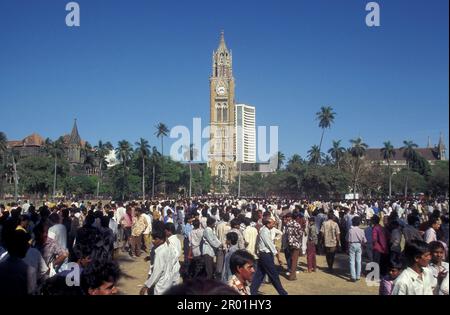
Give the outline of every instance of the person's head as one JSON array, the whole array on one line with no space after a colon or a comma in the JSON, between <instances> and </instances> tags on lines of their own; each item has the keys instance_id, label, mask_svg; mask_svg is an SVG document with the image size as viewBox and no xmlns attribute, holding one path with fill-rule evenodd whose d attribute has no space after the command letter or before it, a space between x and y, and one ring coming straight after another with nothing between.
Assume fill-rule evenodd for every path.
<instances>
[{"instance_id":1,"label":"person's head","mask_svg":"<svg viewBox=\"0 0 450 315\"><path fill-rule=\"evenodd\" d=\"M103 261L95 261L88 265L83 271L81 279L81 285L85 292L89 295L112 295L117 294L118 290L115 286L120 276L120 270L116 262L110 261Z\"/></svg>"},{"instance_id":2,"label":"person's head","mask_svg":"<svg viewBox=\"0 0 450 315\"><path fill-rule=\"evenodd\" d=\"M361 220L359 216L356 216L352 218L352 226L357 227L359 227L361 223Z\"/></svg>"},{"instance_id":3,"label":"person's head","mask_svg":"<svg viewBox=\"0 0 450 315\"><path fill-rule=\"evenodd\" d=\"M231 220L230 224L231 228L238 229L240 228L240 220L236 218L232 220Z\"/></svg>"},{"instance_id":4,"label":"person's head","mask_svg":"<svg viewBox=\"0 0 450 315\"><path fill-rule=\"evenodd\" d=\"M172 223L166 223L164 227L165 233L166 233L166 237L169 237L176 234L176 232L175 225Z\"/></svg>"},{"instance_id":5,"label":"person's head","mask_svg":"<svg viewBox=\"0 0 450 315\"><path fill-rule=\"evenodd\" d=\"M444 246L441 242L437 241L434 241L429 244L430 251L432 256L432 262L436 264L440 264L445 258L445 250Z\"/></svg>"},{"instance_id":6,"label":"person's head","mask_svg":"<svg viewBox=\"0 0 450 315\"><path fill-rule=\"evenodd\" d=\"M255 272L254 263L254 256L248 252L244 250L237 250L230 258L230 271L235 275L242 281L251 282Z\"/></svg>"},{"instance_id":7,"label":"person's head","mask_svg":"<svg viewBox=\"0 0 450 315\"><path fill-rule=\"evenodd\" d=\"M250 226L252 221L251 219L246 217L245 219L244 217L243 223L244 223L246 227Z\"/></svg>"},{"instance_id":8,"label":"person's head","mask_svg":"<svg viewBox=\"0 0 450 315\"><path fill-rule=\"evenodd\" d=\"M39 224L34 227L33 232L35 236L36 243L39 244L43 244L47 241L48 235L48 228L49 228L47 224L43 222L40 222Z\"/></svg>"},{"instance_id":9,"label":"person's head","mask_svg":"<svg viewBox=\"0 0 450 315\"><path fill-rule=\"evenodd\" d=\"M195 219L192 223L194 229L198 229L200 226L200 221L197 219Z\"/></svg>"},{"instance_id":10,"label":"person's head","mask_svg":"<svg viewBox=\"0 0 450 315\"><path fill-rule=\"evenodd\" d=\"M414 266L423 267L421 268L427 267L431 259L431 255L430 251L429 246L426 242L418 240L413 240L405 245L404 253L407 263L410 267Z\"/></svg>"},{"instance_id":11,"label":"person's head","mask_svg":"<svg viewBox=\"0 0 450 315\"><path fill-rule=\"evenodd\" d=\"M438 230L439 230L441 223L441 221L439 217L433 216L432 216L429 221L429 227L430 227L437 231Z\"/></svg>"},{"instance_id":12,"label":"person's head","mask_svg":"<svg viewBox=\"0 0 450 315\"><path fill-rule=\"evenodd\" d=\"M29 248L29 242L31 238L29 234L22 230L15 230L13 231L12 231L10 236L7 238L7 242L5 242L5 246L8 252L11 257L24 258Z\"/></svg>"},{"instance_id":13,"label":"person's head","mask_svg":"<svg viewBox=\"0 0 450 315\"><path fill-rule=\"evenodd\" d=\"M397 259L392 259L389 261L388 268L388 273L391 279L394 280L399 276L403 268L401 261L400 261Z\"/></svg>"},{"instance_id":14,"label":"person's head","mask_svg":"<svg viewBox=\"0 0 450 315\"><path fill-rule=\"evenodd\" d=\"M333 211L330 210L330 212L329 210L327 216L328 220L333 220L335 219L335 215L334 215Z\"/></svg>"},{"instance_id":15,"label":"person's head","mask_svg":"<svg viewBox=\"0 0 450 315\"><path fill-rule=\"evenodd\" d=\"M210 217L208 217L207 220L207 226L213 228L215 226L216 220L214 218Z\"/></svg>"},{"instance_id":16,"label":"person's head","mask_svg":"<svg viewBox=\"0 0 450 315\"><path fill-rule=\"evenodd\" d=\"M211 280L201 278L197 279L187 280L181 284L173 286L163 294L166 295L178 295L176 296L185 295L193 296L214 295L222 295L235 296L240 295L236 291L226 284L220 281L216 280Z\"/></svg>"},{"instance_id":17,"label":"person's head","mask_svg":"<svg viewBox=\"0 0 450 315\"><path fill-rule=\"evenodd\" d=\"M20 215L20 219L19 224L20 226L26 229L28 227L30 220L30 219L29 215L23 214L25 215Z\"/></svg>"},{"instance_id":18,"label":"person's head","mask_svg":"<svg viewBox=\"0 0 450 315\"><path fill-rule=\"evenodd\" d=\"M412 213L407 216L408 225L415 227L418 227L420 223L420 220L418 216Z\"/></svg>"},{"instance_id":19,"label":"person's head","mask_svg":"<svg viewBox=\"0 0 450 315\"><path fill-rule=\"evenodd\" d=\"M377 215L373 215L371 219L372 224L376 225L380 223L380 217Z\"/></svg>"},{"instance_id":20,"label":"person's head","mask_svg":"<svg viewBox=\"0 0 450 315\"><path fill-rule=\"evenodd\" d=\"M135 216L139 218L143 212L143 209L139 207L138 207L136 208L135 209L135 213L134 211Z\"/></svg>"},{"instance_id":21,"label":"person's head","mask_svg":"<svg viewBox=\"0 0 450 315\"><path fill-rule=\"evenodd\" d=\"M109 228L110 218L109 214L108 216L103 216L100 218L101 226L104 228Z\"/></svg>"},{"instance_id":22,"label":"person's head","mask_svg":"<svg viewBox=\"0 0 450 315\"><path fill-rule=\"evenodd\" d=\"M275 222L274 220L269 218L270 219L263 219L263 222L262 222L264 226L266 226L269 230L273 228L275 226Z\"/></svg>"},{"instance_id":23,"label":"person's head","mask_svg":"<svg viewBox=\"0 0 450 315\"><path fill-rule=\"evenodd\" d=\"M152 242L155 247L155 248L159 246L165 242L166 240L166 234L164 229L158 228L159 229L154 229L152 232Z\"/></svg>"},{"instance_id":24,"label":"person's head","mask_svg":"<svg viewBox=\"0 0 450 315\"><path fill-rule=\"evenodd\" d=\"M235 232L230 232L226 234L226 241L229 246L232 246L237 245L238 241L238 234Z\"/></svg>"}]
</instances>

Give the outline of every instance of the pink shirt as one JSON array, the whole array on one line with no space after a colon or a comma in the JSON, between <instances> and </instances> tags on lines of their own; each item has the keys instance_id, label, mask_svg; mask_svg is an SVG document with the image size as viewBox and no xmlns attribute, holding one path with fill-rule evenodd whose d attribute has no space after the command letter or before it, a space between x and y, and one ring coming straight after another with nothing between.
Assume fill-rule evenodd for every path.
<instances>
[{"instance_id":1,"label":"pink shirt","mask_svg":"<svg viewBox=\"0 0 450 315\"><path fill-rule=\"evenodd\" d=\"M384 228L380 225L376 225L373 227L372 234L373 246L373 250L379 252L383 254L387 254L388 252L387 240L386 235Z\"/></svg>"}]
</instances>

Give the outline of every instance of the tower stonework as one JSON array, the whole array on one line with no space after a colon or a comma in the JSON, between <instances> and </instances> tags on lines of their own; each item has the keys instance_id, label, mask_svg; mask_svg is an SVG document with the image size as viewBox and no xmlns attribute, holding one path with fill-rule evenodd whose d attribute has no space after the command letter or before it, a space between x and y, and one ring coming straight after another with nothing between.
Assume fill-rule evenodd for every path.
<instances>
[{"instance_id":1,"label":"tower stonework","mask_svg":"<svg viewBox=\"0 0 450 315\"><path fill-rule=\"evenodd\" d=\"M67 151L67 155L68 161L71 165L74 164L78 164L82 163L81 150L81 138L79 135L77 126L76 119L75 119L71 134L69 139Z\"/></svg>"},{"instance_id":2,"label":"tower stonework","mask_svg":"<svg viewBox=\"0 0 450 315\"><path fill-rule=\"evenodd\" d=\"M232 69L232 52L227 48L224 37L224 33L221 31L220 41L218 49L213 52L212 61L212 74L210 78L210 145L208 166L210 167L212 176L216 176L225 184L233 181L236 175L235 129L235 82Z\"/></svg>"}]
</instances>

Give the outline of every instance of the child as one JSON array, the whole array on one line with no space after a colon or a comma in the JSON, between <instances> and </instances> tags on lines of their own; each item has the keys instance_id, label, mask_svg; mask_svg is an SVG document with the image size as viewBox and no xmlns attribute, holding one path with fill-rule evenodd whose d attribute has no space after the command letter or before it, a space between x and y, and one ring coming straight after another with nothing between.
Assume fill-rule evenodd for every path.
<instances>
[{"instance_id":1,"label":"child","mask_svg":"<svg viewBox=\"0 0 450 315\"><path fill-rule=\"evenodd\" d=\"M407 244L404 251L405 258L408 266L398 277L395 281L392 295L433 295L432 284L432 273L428 266L431 259L431 254L427 242L414 240Z\"/></svg>"},{"instance_id":2,"label":"child","mask_svg":"<svg viewBox=\"0 0 450 315\"><path fill-rule=\"evenodd\" d=\"M382 278L381 283L380 281L379 295L391 295L394 284L394 282L396 279L400 274L402 270L402 266L400 262L394 259L391 259L390 264L389 262L388 274Z\"/></svg>"},{"instance_id":3,"label":"child","mask_svg":"<svg viewBox=\"0 0 450 315\"><path fill-rule=\"evenodd\" d=\"M449 265L447 262L443 261L445 256L445 249L443 244L438 241L434 241L429 244L430 249L432 257L429 267L433 274L432 283L433 294L438 295L442 284L448 273L449 269ZM446 280L448 281L448 276ZM448 282L447 286L448 288Z\"/></svg>"}]
</instances>

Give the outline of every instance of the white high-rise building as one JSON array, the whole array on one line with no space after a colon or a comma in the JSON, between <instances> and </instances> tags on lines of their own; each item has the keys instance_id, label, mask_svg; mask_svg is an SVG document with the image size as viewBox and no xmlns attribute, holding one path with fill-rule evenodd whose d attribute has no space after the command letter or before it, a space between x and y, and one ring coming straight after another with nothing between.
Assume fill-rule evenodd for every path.
<instances>
[{"instance_id":1,"label":"white high-rise building","mask_svg":"<svg viewBox=\"0 0 450 315\"><path fill-rule=\"evenodd\" d=\"M235 104L235 111L236 115L235 119L236 125L236 161L246 163L256 163L256 111L255 107L244 104Z\"/></svg>"}]
</instances>

